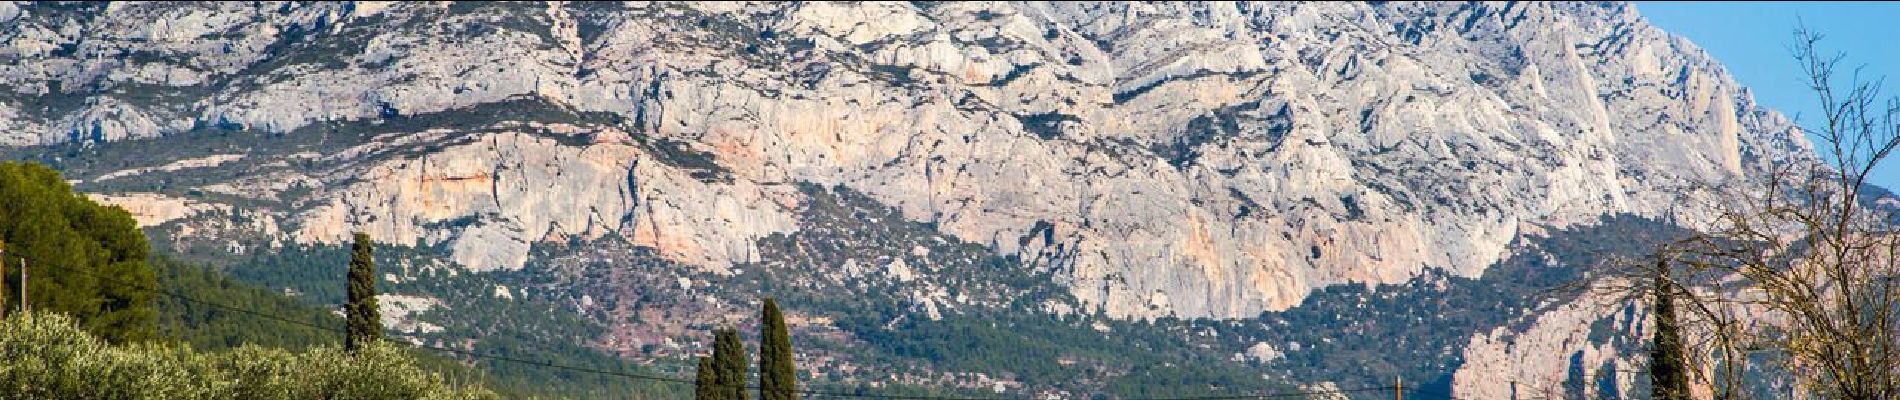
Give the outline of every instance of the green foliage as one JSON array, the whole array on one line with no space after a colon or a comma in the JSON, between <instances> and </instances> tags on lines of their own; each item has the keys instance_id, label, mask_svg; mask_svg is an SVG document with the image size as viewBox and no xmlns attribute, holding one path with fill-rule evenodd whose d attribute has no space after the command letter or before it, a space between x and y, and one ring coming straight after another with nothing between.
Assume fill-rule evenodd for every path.
<instances>
[{"instance_id":1,"label":"green foliage","mask_svg":"<svg viewBox=\"0 0 1900 400\"><path fill-rule=\"evenodd\" d=\"M1681 335L1674 304L1674 289L1665 276L1659 273L1655 280L1655 301L1653 307L1656 323L1650 355L1650 367L1652 398L1658 400L1686 400L1690 398L1689 384L1685 359L1683 339Z\"/></svg>"},{"instance_id":2,"label":"green foliage","mask_svg":"<svg viewBox=\"0 0 1900 400\"><path fill-rule=\"evenodd\" d=\"M7 287L18 288L20 259L25 257L30 272L26 290L31 309L73 315L86 330L116 343L151 338L154 315L149 292L136 289L153 287L156 278L146 262L150 247L129 214L121 208L100 205L72 191L59 173L36 163L0 163L0 240L6 244L6 251L0 262L8 265ZM21 305L18 292L9 290L0 295L5 304Z\"/></svg>"},{"instance_id":3,"label":"green foliage","mask_svg":"<svg viewBox=\"0 0 1900 400\"><path fill-rule=\"evenodd\" d=\"M379 341L382 336L382 328L376 297L376 271L373 244L367 234L359 232L354 234L354 240L348 272L348 301L345 306L345 312L347 319L348 333L345 339L345 348L352 350L358 349L365 343Z\"/></svg>"},{"instance_id":4,"label":"green foliage","mask_svg":"<svg viewBox=\"0 0 1900 400\"><path fill-rule=\"evenodd\" d=\"M759 371L761 380L759 388L760 400L795 400L799 398L797 387L792 348L787 325L775 299L766 298L761 313Z\"/></svg>"},{"instance_id":5,"label":"green foliage","mask_svg":"<svg viewBox=\"0 0 1900 400\"><path fill-rule=\"evenodd\" d=\"M695 400L720 400L726 389L719 387L716 368L712 360L706 357L699 357L697 362L694 397Z\"/></svg>"},{"instance_id":6,"label":"green foliage","mask_svg":"<svg viewBox=\"0 0 1900 400\"><path fill-rule=\"evenodd\" d=\"M572 287L546 284L550 270L493 271L481 274L454 274L429 266L434 249L381 244L373 254L377 266L389 266L385 272L410 279L379 283L378 292L427 296L442 300L443 306L418 317L445 327L443 332L412 334L416 340L517 359L549 361L592 369L650 375L675 375L637 364L587 345L586 339L600 337L605 330L562 305L573 303L544 298ZM339 309L347 300L347 267L352 251L347 247L292 245L234 260L222 271L239 281L263 287L274 293L289 293L292 300L320 309ZM450 357L468 366L453 367L481 371L481 381L489 388L515 398L660 399L690 397L692 387L489 359ZM510 300L494 297L496 285L533 289L533 296ZM692 364L685 364L679 373L689 372Z\"/></svg>"},{"instance_id":7,"label":"green foliage","mask_svg":"<svg viewBox=\"0 0 1900 400\"><path fill-rule=\"evenodd\" d=\"M747 358L743 344L736 329L721 329L715 331L715 348L712 362L715 368L715 384L719 387L717 400L746 400L747 372Z\"/></svg>"},{"instance_id":8,"label":"green foliage","mask_svg":"<svg viewBox=\"0 0 1900 400\"><path fill-rule=\"evenodd\" d=\"M224 352L203 353L184 347L150 343L112 345L80 330L73 319L64 315L38 313L12 316L0 328L0 365L0 393L23 398L193 399L468 399L497 397L478 387L457 387L445 383L441 376L420 369L413 358L389 344L371 343L353 354L325 345L298 352L247 345Z\"/></svg>"},{"instance_id":9,"label":"green foliage","mask_svg":"<svg viewBox=\"0 0 1900 400\"><path fill-rule=\"evenodd\" d=\"M152 264L157 271L160 288L194 299L207 299L222 306L251 311L284 319L332 327L328 331L162 295L156 299L159 336L187 344L199 349L216 350L252 345L275 348L300 349L320 345L339 346L341 338L334 334L334 328L344 326L339 318L321 308L308 305L274 292L236 281L216 271L160 256L153 259Z\"/></svg>"},{"instance_id":10,"label":"green foliage","mask_svg":"<svg viewBox=\"0 0 1900 400\"><path fill-rule=\"evenodd\" d=\"M151 262L158 273L161 287L168 292L192 299L215 302L217 306L170 296L157 297L159 336L175 344L184 344L200 350L227 350L250 346L291 350L341 346L343 338L335 333L344 326L344 321L328 310L336 308L313 306L275 292L233 279L214 269L196 266L164 256L156 256ZM467 381L483 382L485 386L494 387L482 371L428 350L410 349L417 365L460 382ZM503 392L511 397L527 397L535 393Z\"/></svg>"}]
</instances>

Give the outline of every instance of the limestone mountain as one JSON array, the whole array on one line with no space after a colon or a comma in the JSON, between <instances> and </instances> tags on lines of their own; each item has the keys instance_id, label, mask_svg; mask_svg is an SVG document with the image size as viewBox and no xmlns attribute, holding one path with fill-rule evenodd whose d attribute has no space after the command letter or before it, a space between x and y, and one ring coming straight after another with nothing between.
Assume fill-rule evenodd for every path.
<instances>
[{"instance_id":1,"label":"limestone mountain","mask_svg":"<svg viewBox=\"0 0 1900 400\"><path fill-rule=\"evenodd\" d=\"M1701 49L1646 23L1633 6L1619 3L1047 3L1037 2L721 3L6 3L0 8L0 140L9 158L43 160L77 179L76 187L132 210L171 249L242 256L343 244L355 230L414 250L415 265L474 276L544 276L586 288L561 304L608 328L591 345L633 357L660 357L696 323L739 320L745 293L831 287L844 296L884 287L898 310L861 316L894 326L908 318L939 320L986 309L1091 320L1085 332L1156 320L1253 324L1312 307L1334 287L1417 287L1422 282L1493 282L1487 270L1543 251L1528 245L1623 213L1663 220L1698 210L1675 199L1682 188L1757 178L1775 161L1814 157L1793 123L1760 105ZM1532 320L1528 325L1471 326L1443 358L1486 358L1488 371L1457 370L1458 391L1493 393L1514 365L1574 363L1572 336L1614 313L1572 307L1551 312L1513 308L1494 318ZM798 324L866 341L878 331L850 328L851 302L813 295L824 310L787 303ZM1227 336L1204 352L1264 368L1305 346ZM608 306L606 298L655 294L705 303L636 301ZM954 373L960 364L893 350L894 354ZM554 296L496 284L491 297ZM1408 372L1450 380L1457 362ZM1615 363L1615 350L1590 352L1590 364ZM1644 329L1636 315L1617 317L1624 332ZM447 294L435 292L412 303L429 310ZM393 281L427 279L405 266ZM1291 382L1334 381L1287 371ZM1548 344L1548 355L1511 355Z\"/></svg>"}]
</instances>

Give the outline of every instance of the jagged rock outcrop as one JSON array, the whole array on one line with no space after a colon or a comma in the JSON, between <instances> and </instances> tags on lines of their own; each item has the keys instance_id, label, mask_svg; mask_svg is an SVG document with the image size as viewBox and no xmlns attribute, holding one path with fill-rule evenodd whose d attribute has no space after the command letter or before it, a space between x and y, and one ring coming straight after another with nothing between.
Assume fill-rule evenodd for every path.
<instances>
[{"instance_id":1,"label":"jagged rock outcrop","mask_svg":"<svg viewBox=\"0 0 1900 400\"><path fill-rule=\"evenodd\" d=\"M1591 293L1568 303L1552 306L1521 327L1503 327L1475 336L1464 349L1465 363L1453 374L1452 389L1460 397L1505 399L1580 396L1591 398L1622 397L1647 373L1647 363L1629 354L1629 350L1643 348L1653 328L1652 316L1639 303L1601 293L1615 293L1611 287L1631 287L1629 283L1612 280L1593 285Z\"/></svg>"},{"instance_id":2,"label":"jagged rock outcrop","mask_svg":"<svg viewBox=\"0 0 1900 400\"><path fill-rule=\"evenodd\" d=\"M1607 213L1666 214L1679 187L1758 175L1770 161L1811 156L1790 122L1756 104L1714 61L1690 44L1648 25L1624 4L1254 3L1077 4L1069 3L647 3L447 4L350 2L310 4L0 4L1 141L15 146L148 140L152 147L190 146L191 131L258 131L309 141L334 123L411 123L372 140L318 154L252 153L232 162L268 178L219 181L197 189L273 200L285 242L336 242L355 229L392 243L444 245L457 262L474 269L518 268L535 241L620 234L678 261L716 271L747 257L757 237L795 229L785 210L799 200L785 184L803 182L852 187L956 236L1054 268L1078 297L1112 315L1243 317L1296 305L1313 288L1336 284L1401 282L1430 267L1473 276L1504 255L1523 222L1565 225ZM466 126L457 111L524 102L559 111ZM92 181L110 175L155 164L93 171Z\"/></svg>"}]
</instances>

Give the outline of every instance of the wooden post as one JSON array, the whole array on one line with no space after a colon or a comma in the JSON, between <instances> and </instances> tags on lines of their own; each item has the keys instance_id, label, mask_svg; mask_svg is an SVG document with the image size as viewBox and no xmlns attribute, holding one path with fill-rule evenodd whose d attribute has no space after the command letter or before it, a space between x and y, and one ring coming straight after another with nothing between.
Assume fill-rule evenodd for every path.
<instances>
[{"instance_id":1,"label":"wooden post","mask_svg":"<svg viewBox=\"0 0 1900 400\"><path fill-rule=\"evenodd\" d=\"M5 269L4 261L5 243L0 240L0 287L4 287L4 267ZM6 306L4 300L4 293L0 293L0 320L4 320L6 313ZM0 290L4 290L4 288L0 288Z\"/></svg>"},{"instance_id":2,"label":"wooden post","mask_svg":"<svg viewBox=\"0 0 1900 400\"><path fill-rule=\"evenodd\" d=\"M20 287L21 307L23 315L29 311L30 311L27 294L28 280L27 260L22 256L20 259L21 273Z\"/></svg>"},{"instance_id":3,"label":"wooden post","mask_svg":"<svg viewBox=\"0 0 1900 400\"><path fill-rule=\"evenodd\" d=\"M1403 383L1402 376L1396 376L1395 379L1395 400L1403 400L1403 390L1404 388Z\"/></svg>"}]
</instances>

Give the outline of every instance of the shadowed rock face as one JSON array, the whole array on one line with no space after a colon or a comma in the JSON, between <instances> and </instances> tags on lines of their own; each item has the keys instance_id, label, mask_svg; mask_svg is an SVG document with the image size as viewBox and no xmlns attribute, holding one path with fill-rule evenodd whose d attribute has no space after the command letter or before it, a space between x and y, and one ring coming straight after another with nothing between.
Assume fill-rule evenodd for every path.
<instances>
[{"instance_id":1,"label":"shadowed rock face","mask_svg":"<svg viewBox=\"0 0 1900 400\"><path fill-rule=\"evenodd\" d=\"M1081 300L1116 317L1245 317L1295 306L1315 288L1338 284L1404 282L1429 267L1473 277L1504 256L1524 225L1565 226L1612 212L1656 216L1682 211L1671 193L1686 186L1757 176L1773 160L1810 157L1806 142L1786 119L1760 107L1707 54L1643 21L1623 4L875 3L724 4L718 3L393 4L348 2L288 5L119 3L71 5L0 3L0 116L0 144L54 148L76 144L143 155L65 168L87 190L112 192L111 201L167 203L150 220L208 237L259 235L274 243L339 243L359 229L389 243L441 245L458 264L477 270L520 268L534 242L620 235L673 261L715 272L756 257L758 238L798 229L790 213L802 199L793 182L846 186L901 210L904 216L1050 270ZM224 154L208 144L221 132L237 132L242 156L179 164ZM140 187L162 175L196 172L207 178ZM210 194L178 207L185 192ZM189 217L236 212L244 219Z\"/></svg>"}]
</instances>

